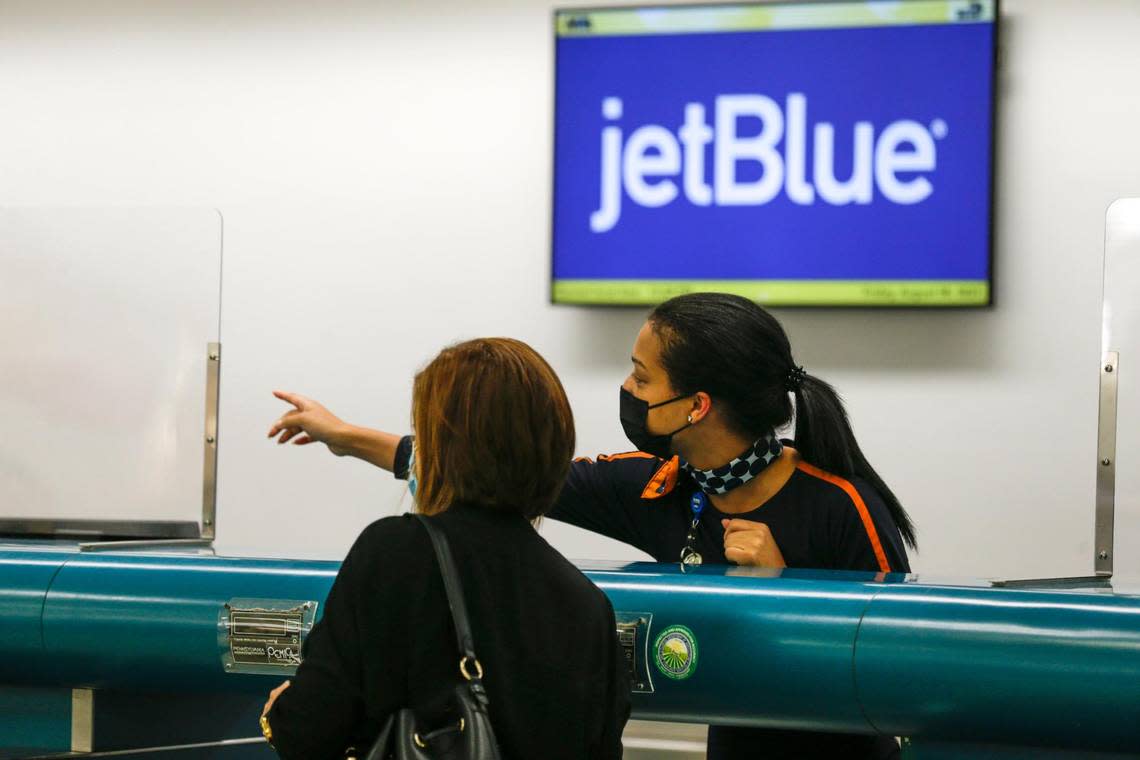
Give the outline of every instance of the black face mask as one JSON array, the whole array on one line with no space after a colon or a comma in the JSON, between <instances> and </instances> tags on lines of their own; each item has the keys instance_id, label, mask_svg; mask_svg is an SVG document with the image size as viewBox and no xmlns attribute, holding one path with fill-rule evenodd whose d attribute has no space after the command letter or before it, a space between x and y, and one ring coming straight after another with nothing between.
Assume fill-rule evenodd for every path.
<instances>
[{"instance_id":1,"label":"black face mask","mask_svg":"<svg viewBox=\"0 0 1140 760\"><path fill-rule=\"evenodd\" d=\"M690 397L686 394L650 406L647 401L638 398L622 387L620 393L620 421L627 437L639 450L667 460L672 457L671 443L673 436L693 424L687 423L671 433L664 435L654 435L647 430L647 419L649 410Z\"/></svg>"}]
</instances>

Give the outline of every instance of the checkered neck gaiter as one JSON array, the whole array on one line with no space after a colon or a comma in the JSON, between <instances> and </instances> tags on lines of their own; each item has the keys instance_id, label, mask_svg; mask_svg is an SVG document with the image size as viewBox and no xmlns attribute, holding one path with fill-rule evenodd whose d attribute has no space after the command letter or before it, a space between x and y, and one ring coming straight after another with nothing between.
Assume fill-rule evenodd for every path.
<instances>
[{"instance_id":1,"label":"checkered neck gaiter","mask_svg":"<svg viewBox=\"0 0 1140 760\"><path fill-rule=\"evenodd\" d=\"M754 443L742 454L723 466L708 470L696 469L686 462L682 462L683 468L694 478L701 490L710 495L722 495L743 485L755 477L780 456L784 447L772 430Z\"/></svg>"}]
</instances>

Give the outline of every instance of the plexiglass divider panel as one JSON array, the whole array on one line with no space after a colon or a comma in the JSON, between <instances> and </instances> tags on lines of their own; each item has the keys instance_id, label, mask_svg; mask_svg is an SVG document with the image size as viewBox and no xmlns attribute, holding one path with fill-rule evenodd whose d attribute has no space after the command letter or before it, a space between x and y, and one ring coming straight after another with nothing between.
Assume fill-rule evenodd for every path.
<instances>
[{"instance_id":1,"label":"plexiglass divider panel","mask_svg":"<svg viewBox=\"0 0 1140 760\"><path fill-rule=\"evenodd\" d=\"M222 219L213 209L119 208L4 208L0 210L0 415L7 432L0 440L0 522L7 533L34 532L69 524L83 533L147 537L196 535L211 495L202 493L212 446L217 446L217 432L207 436L207 382L210 344L220 343Z\"/></svg>"}]
</instances>

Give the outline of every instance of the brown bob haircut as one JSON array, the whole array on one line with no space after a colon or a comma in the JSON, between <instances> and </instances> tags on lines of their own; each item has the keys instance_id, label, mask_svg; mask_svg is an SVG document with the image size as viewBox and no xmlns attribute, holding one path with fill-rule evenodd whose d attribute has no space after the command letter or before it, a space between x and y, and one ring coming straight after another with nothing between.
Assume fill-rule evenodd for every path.
<instances>
[{"instance_id":1,"label":"brown bob haircut","mask_svg":"<svg viewBox=\"0 0 1140 760\"><path fill-rule=\"evenodd\" d=\"M551 507L563 487L576 444L572 413L561 382L549 364L529 345L510 338L481 338L447 347L415 377L413 389L413 422L416 438L417 509L424 514L438 513L461 501L519 513L534 521Z\"/></svg>"}]
</instances>

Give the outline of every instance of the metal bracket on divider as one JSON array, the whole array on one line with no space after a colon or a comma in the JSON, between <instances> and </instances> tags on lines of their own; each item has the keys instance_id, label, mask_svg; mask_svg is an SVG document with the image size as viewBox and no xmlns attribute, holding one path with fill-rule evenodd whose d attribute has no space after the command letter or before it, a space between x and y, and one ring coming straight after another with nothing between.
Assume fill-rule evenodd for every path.
<instances>
[{"instance_id":1,"label":"metal bracket on divider","mask_svg":"<svg viewBox=\"0 0 1140 760\"><path fill-rule=\"evenodd\" d=\"M1118 399L1119 351L1108 351L1103 356L1100 377L1099 411L1094 539L1094 568L1097 576L1111 577L1113 572L1115 485L1116 450L1116 438Z\"/></svg>"},{"instance_id":2,"label":"metal bracket on divider","mask_svg":"<svg viewBox=\"0 0 1140 760\"><path fill-rule=\"evenodd\" d=\"M219 342L208 343L207 362L204 457L201 537L212 541L216 536L216 505L218 422L220 382L221 346Z\"/></svg>"}]
</instances>

